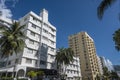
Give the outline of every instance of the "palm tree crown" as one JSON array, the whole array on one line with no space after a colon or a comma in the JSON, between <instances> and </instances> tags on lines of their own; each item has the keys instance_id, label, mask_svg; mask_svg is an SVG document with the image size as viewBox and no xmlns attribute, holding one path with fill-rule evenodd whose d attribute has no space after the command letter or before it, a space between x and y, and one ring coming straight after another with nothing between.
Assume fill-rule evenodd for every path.
<instances>
[{"instance_id":1,"label":"palm tree crown","mask_svg":"<svg viewBox=\"0 0 120 80\"><path fill-rule=\"evenodd\" d=\"M56 58L57 64L57 68L60 75L62 75L63 72L64 71L64 75L63 77L65 80L66 72L67 65L69 65L73 60L73 54L74 54L71 48L59 48L57 52ZM64 70L63 71L62 71L60 70Z\"/></svg>"},{"instance_id":2,"label":"palm tree crown","mask_svg":"<svg viewBox=\"0 0 120 80\"><path fill-rule=\"evenodd\" d=\"M97 10L97 14L99 19L101 20L103 16L105 10L113 4L116 0L102 0L102 1L98 7Z\"/></svg>"},{"instance_id":3,"label":"palm tree crown","mask_svg":"<svg viewBox=\"0 0 120 80\"><path fill-rule=\"evenodd\" d=\"M10 27L6 26L0 26L0 36L1 34L0 41L0 47L1 55L0 53L1 57L9 56L9 55L14 53L15 51L16 55L18 51L19 53L22 49L23 50L25 42L24 41L25 36L23 30L24 32L23 28L24 30L24 26L20 26L18 22L13 22L13 23Z\"/></svg>"},{"instance_id":4,"label":"palm tree crown","mask_svg":"<svg viewBox=\"0 0 120 80\"><path fill-rule=\"evenodd\" d=\"M118 31L117 29L113 35L113 40L115 43L115 47L119 52L120 50L120 29L118 29Z\"/></svg>"},{"instance_id":5,"label":"palm tree crown","mask_svg":"<svg viewBox=\"0 0 120 80\"><path fill-rule=\"evenodd\" d=\"M66 65L71 64L69 63L73 61L73 52L71 48L60 48L57 52L56 59L57 63L61 64L65 64Z\"/></svg>"}]
</instances>

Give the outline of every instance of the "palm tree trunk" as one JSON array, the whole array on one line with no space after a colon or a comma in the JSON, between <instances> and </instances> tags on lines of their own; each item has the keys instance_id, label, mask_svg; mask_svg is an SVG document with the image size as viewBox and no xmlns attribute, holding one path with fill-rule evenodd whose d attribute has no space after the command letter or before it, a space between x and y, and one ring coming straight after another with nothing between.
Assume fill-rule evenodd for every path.
<instances>
[{"instance_id":1,"label":"palm tree trunk","mask_svg":"<svg viewBox=\"0 0 120 80\"><path fill-rule=\"evenodd\" d=\"M57 64L58 74L59 79L61 74L61 68L62 70L61 65L62 64Z\"/></svg>"},{"instance_id":2,"label":"palm tree trunk","mask_svg":"<svg viewBox=\"0 0 120 80\"><path fill-rule=\"evenodd\" d=\"M8 54L7 58L5 67L7 67L7 66L9 62L9 56ZM7 76L7 71L6 73L6 78Z\"/></svg>"},{"instance_id":3,"label":"palm tree trunk","mask_svg":"<svg viewBox=\"0 0 120 80\"><path fill-rule=\"evenodd\" d=\"M8 65L9 57L10 56L7 56L6 65L4 66L7 66Z\"/></svg>"},{"instance_id":4,"label":"palm tree trunk","mask_svg":"<svg viewBox=\"0 0 120 80\"><path fill-rule=\"evenodd\" d=\"M66 66L63 62L63 77L65 80L66 72L67 64Z\"/></svg>"},{"instance_id":5,"label":"palm tree trunk","mask_svg":"<svg viewBox=\"0 0 120 80\"><path fill-rule=\"evenodd\" d=\"M65 69L64 76L64 80L67 76L66 77L67 73L66 75L67 68L67 65L65 65Z\"/></svg>"}]
</instances>

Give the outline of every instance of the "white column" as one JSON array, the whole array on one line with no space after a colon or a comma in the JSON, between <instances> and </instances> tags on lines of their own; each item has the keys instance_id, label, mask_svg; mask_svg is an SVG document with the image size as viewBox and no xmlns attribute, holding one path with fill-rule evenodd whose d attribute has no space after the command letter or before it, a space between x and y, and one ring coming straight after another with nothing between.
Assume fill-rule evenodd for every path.
<instances>
[{"instance_id":1,"label":"white column","mask_svg":"<svg viewBox=\"0 0 120 80\"><path fill-rule=\"evenodd\" d=\"M24 78L26 75L25 76L26 72L27 71L24 71Z\"/></svg>"}]
</instances>

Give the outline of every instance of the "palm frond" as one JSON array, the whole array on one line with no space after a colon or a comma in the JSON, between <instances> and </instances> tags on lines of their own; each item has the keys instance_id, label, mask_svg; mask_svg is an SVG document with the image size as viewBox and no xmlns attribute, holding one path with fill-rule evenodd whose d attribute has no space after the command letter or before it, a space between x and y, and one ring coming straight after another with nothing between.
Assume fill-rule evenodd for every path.
<instances>
[{"instance_id":1,"label":"palm frond","mask_svg":"<svg viewBox=\"0 0 120 80\"><path fill-rule=\"evenodd\" d=\"M10 27L6 26L0 26L0 32L6 31L10 31L11 30Z\"/></svg>"},{"instance_id":2,"label":"palm frond","mask_svg":"<svg viewBox=\"0 0 120 80\"><path fill-rule=\"evenodd\" d=\"M102 1L98 7L97 10L97 14L99 19L101 20L104 14L104 11L113 4L116 0L102 0Z\"/></svg>"},{"instance_id":3,"label":"palm frond","mask_svg":"<svg viewBox=\"0 0 120 80\"><path fill-rule=\"evenodd\" d=\"M60 48L57 53L56 58L57 62L60 62L58 63L66 65L71 64L69 63L73 61L73 51L69 48Z\"/></svg>"},{"instance_id":4,"label":"palm frond","mask_svg":"<svg viewBox=\"0 0 120 80\"><path fill-rule=\"evenodd\" d=\"M117 29L113 35L113 40L115 43L115 47L119 52L120 50L120 29L118 29L118 31Z\"/></svg>"},{"instance_id":5,"label":"palm frond","mask_svg":"<svg viewBox=\"0 0 120 80\"><path fill-rule=\"evenodd\" d=\"M0 46L8 39L4 36L2 36L0 39Z\"/></svg>"},{"instance_id":6,"label":"palm frond","mask_svg":"<svg viewBox=\"0 0 120 80\"><path fill-rule=\"evenodd\" d=\"M18 22L13 22L13 23L10 27L6 27L5 25L5 27L1 27L0 34L1 34L0 41L0 49L2 57L5 56L9 56L11 54L16 53L16 54L23 50L25 42L24 41L24 37L25 39L24 33L22 29L24 29L24 26L20 26Z\"/></svg>"}]
</instances>

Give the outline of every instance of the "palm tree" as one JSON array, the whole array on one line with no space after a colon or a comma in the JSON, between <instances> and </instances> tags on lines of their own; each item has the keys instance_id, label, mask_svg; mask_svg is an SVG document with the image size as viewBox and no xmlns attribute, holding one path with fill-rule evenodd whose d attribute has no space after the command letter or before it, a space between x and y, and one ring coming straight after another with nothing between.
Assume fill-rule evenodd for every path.
<instances>
[{"instance_id":1,"label":"palm tree","mask_svg":"<svg viewBox=\"0 0 120 80\"><path fill-rule=\"evenodd\" d=\"M98 18L101 20L103 16L105 10L109 7L116 1L118 0L103 0L98 7L97 11L98 15ZM120 50L120 29L119 29L115 31L113 35L113 40L115 43L115 47L119 52ZM120 15L119 14L119 16L120 16Z\"/></svg>"},{"instance_id":2,"label":"palm tree","mask_svg":"<svg viewBox=\"0 0 120 80\"><path fill-rule=\"evenodd\" d=\"M57 52L56 58L57 64L58 71L59 69L60 71L59 71L61 75L61 71L62 69L64 73L65 76L67 74L65 74L67 66L68 65L73 61L73 54L74 54L71 48L59 48ZM63 79L65 77L64 75Z\"/></svg>"},{"instance_id":3,"label":"palm tree","mask_svg":"<svg viewBox=\"0 0 120 80\"><path fill-rule=\"evenodd\" d=\"M118 74L114 71L113 72L112 70L111 75L112 80L117 79L115 80L119 80L119 78Z\"/></svg>"},{"instance_id":4,"label":"palm tree","mask_svg":"<svg viewBox=\"0 0 120 80\"><path fill-rule=\"evenodd\" d=\"M101 20L103 16L105 10L113 4L116 0L102 0L102 1L98 7L97 10L97 14L99 19Z\"/></svg>"},{"instance_id":5,"label":"palm tree","mask_svg":"<svg viewBox=\"0 0 120 80\"><path fill-rule=\"evenodd\" d=\"M1 57L7 57L11 54L16 53L16 54L23 50L25 44L24 39L25 37L24 32L23 28L24 30L24 26L20 26L18 22L13 22L13 23L10 27L6 26L0 26L0 37L1 35L0 40L0 47L1 55L0 53Z\"/></svg>"},{"instance_id":6,"label":"palm tree","mask_svg":"<svg viewBox=\"0 0 120 80\"><path fill-rule=\"evenodd\" d=\"M110 72L109 72L107 67L103 67L103 75L105 80L109 80L110 76Z\"/></svg>"},{"instance_id":7,"label":"palm tree","mask_svg":"<svg viewBox=\"0 0 120 80\"><path fill-rule=\"evenodd\" d=\"M0 26L0 51L1 53L0 54L1 58L6 57L7 59L5 63L6 63L5 66L8 65L9 54L10 55L14 54L12 53L16 53L16 54L23 50L25 44L24 39L25 38L24 31L24 25L22 26L20 26L18 22L12 22L14 23L10 26ZM14 75L15 65L16 65L15 63L13 71L13 75Z\"/></svg>"},{"instance_id":8,"label":"palm tree","mask_svg":"<svg viewBox=\"0 0 120 80\"><path fill-rule=\"evenodd\" d=\"M45 75L44 71L38 71L37 74L37 78L40 80L42 80L44 75Z\"/></svg>"},{"instance_id":9,"label":"palm tree","mask_svg":"<svg viewBox=\"0 0 120 80\"><path fill-rule=\"evenodd\" d=\"M27 74L31 79L32 80L33 80L33 78L37 76L37 72L33 71L29 71Z\"/></svg>"},{"instance_id":10,"label":"palm tree","mask_svg":"<svg viewBox=\"0 0 120 80\"><path fill-rule=\"evenodd\" d=\"M96 80L100 80L100 76L97 74L96 76Z\"/></svg>"},{"instance_id":11,"label":"palm tree","mask_svg":"<svg viewBox=\"0 0 120 80\"><path fill-rule=\"evenodd\" d=\"M120 29L118 29L118 31L117 29L113 35L113 39L115 43L115 47L119 52L120 50Z\"/></svg>"}]
</instances>

